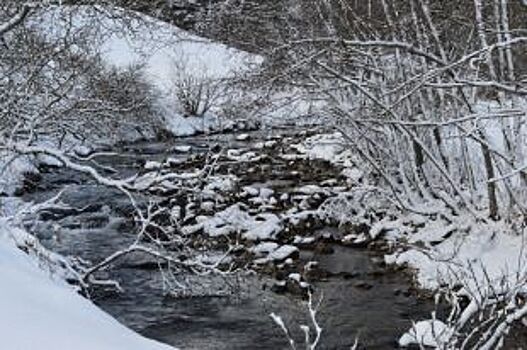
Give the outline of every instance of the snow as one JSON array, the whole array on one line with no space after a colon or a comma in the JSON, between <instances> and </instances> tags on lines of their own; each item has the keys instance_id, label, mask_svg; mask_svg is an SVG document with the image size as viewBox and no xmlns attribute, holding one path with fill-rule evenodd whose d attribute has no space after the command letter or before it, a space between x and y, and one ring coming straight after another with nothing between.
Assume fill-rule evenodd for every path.
<instances>
[{"instance_id":1,"label":"snow","mask_svg":"<svg viewBox=\"0 0 527 350\"><path fill-rule=\"evenodd\" d=\"M258 256L262 256L267 255L272 252L276 250L279 246L278 243L274 242L262 242L255 246L250 249L251 252Z\"/></svg>"},{"instance_id":2,"label":"snow","mask_svg":"<svg viewBox=\"0 0 527 350\"><path fill-rule=\"evenodd\" d=\"M250 139L250 135L245 133L238 135L236 138L237 141L246 141Z\"/></svg>"},{"instance_id":3,"label":"snow","mask_svg":"<svg viewBox=\"0 0 527 350\"><path fill-rule=\"evenodd\" d=\"M325 189L317 185L309 184L311 185L305 185L301 187L296 188L294 191L296 193L308 195L320 194L325 195L329 195L329 192Z\"/></svg>"},{"instance_id":4,"label":"snow","mask_svg":"<svg viewBox=\"0 0 527 350\"><path fill-rule=\"evenodd\" d=\"M160 162L154 161L147 161L144 166L144 169L147 170L157 170L162 168L163 166Z\"/></svg>"},{"instance_id":5,"label":"snow","mask_svg":"<svg viewBox=\"0 0 527 350\"><path fill-rule=\"evenodd\" d=\"M344 148L345 142L343 136L339 133L332 133L330 134L322 134L313 136L307 139L302 143L294 146L295 149L301 153L307 155L311 159L321 159L331 161L335 159L340 154L346 149Z\"/></svg>"},{"instance_id":6,"label":"snow","mask_svg":"<svg viewBox=\"0 0 527 350\"><path fill-rule=\"evenodd\" d=\"M291 245L283 245L271 253L269 254L268 259L276 261L280 261L284 260L288 258L299 251L300 250L296 247Z\"/></svg>"},{"instance_id":7,"label":"snow","mask_svg":"<svg viewBox=\"0 0 527 350\"><path fill-rule=\"evenodd\" d=\"M188 145L178 145L174 147L174 151L180 153L187 153L191 151L192 150L192 146Z\"/></svg>"},{"instance_id":8,"label":"snow","mask_svg":"<svg viewBox=\"0 0 527 350\"><path fill-rule=\"evenodd\" d=\"M299 252L299 250L297 247L290 245L284 245L280 246L273 242L263 242L252 248L250 251L261 257L253 262L258 265L265 264L270 262L274 262L285 261L293 255Z\"/></svg>"},{"instance_id":9,"label":"snow","mask_svg":"<svg viewBox=\"0 0 527 350\"><path fill-rule=\"evenodd\" d=\"M0 222L0 276L2 276L2 288L0 288L0 310L1 348L15 350L39 349L68 350L74 349L79 350L168 350L174 348L145 338L125 327L93 304L76 293L58 277L42 269L38 260L29 256L17 247L13 238L22 239L25 232L10 226L3 218Z\"/></svg>"},{"instance_id":10,"label":"snow","mask_svg":"<svg viewBox=\"0 0 527 350\"><path fill-rule=\"evenodd\" d=\"M260 192L259 188L251 186L245 186L241 189L243 190L242 193L243 196L247 196L246 195L254 197L258 196Z\"/></svg>"},{"instance_id":11,"label":"snow","mask_svg":"<svg viewBox=\"0 0 527 350\"><path fill-rule=\"evenodd\" d=\"M219 117L212 115L205 115L201 117L195 116L184 116L174 111L175 106L168 106L166 105L162 107L162 111L167 128L174 136L190 136L201 133L209 133L217 131L228 126L223 124Z\"/></svg>"},{"instance_id":12,"label":"snow","mask_svg":"<svg viewBox=\"0 0 527 350\"><path fill-rule=\"evenodd\" d=\"M316 242L316 237L306 237L298 236L298 235L294 237L294 239L293 243L299 245L308 245L313 243Z\"/></svg>"},{"instance_id":13,"label":"snow","mask_svg":"<svg viewBox=\"0 0 527 350\"><path fill-rule=\"evenodd\" d=\"M227 150L226 155L229 160L241 162L254 162L258 161L262 159L262 156L258 156L255 152L250 151L244 152L238 149L231 149Z\"/></svg>"},{"instance_id":14,"label":"snow","mask_svg":"<svg viewBox=\"0 0 527 350\"><path fill-rule=\"evenodd\" d=\"M266 214L261 214L257 217L262 221L255 221L251 228L241 236L245 239L252 241L259 241L263 240L276 239L277 234L282 231L281 219L275 214L265 213Z\"/></svg>"},{"instance_id":15,"label":"snow","mask_svg":"<svg viewBox=\"0 0 527 350\"><path fill-rule=\"evenodd\" d=\"M134 66L141 67L145 80L153 86L157 100L158 113L165 123L167 130L176 136L189 136L198 133L217 131L234 125L232 121L227 120L225 111L249 94L239 88L225 93L225 81L237 77L262 63L263 58L190 33L180 28L140 13L134 13L130 20L118 20L124 14L116 8L107 7L100 13L95 9L88 6L66 7L58 6L40 13L41 18L33 22L52 40L63 37L66 29L73 23L73 31L93 25L93 18L97 17L97 28L100 32L94 44L101 53L104 61L110 66L123 69ZM188 116L182 102L177 97L177 92L183 86L190 91L202 86L213 87L208 90L210 96L211 108L202 116Z\"/></svg>"},{"instance_id":16,"label":"snow","mask_svg":"<svg viewBox=\"0 0 527 350\"><path fill-rule=\"evenodd\" d=\"M512 231L505 222L476 223L472 218L461 217L451 225L431 220L414 235L410 236L411 242L420 242L409 249L400 251L385 257L387 263L409 266L416 269L416 279L421 287L432 290L439 288L442 283L453 285L462 283L467 292L484 292L489 283L494 284L494 288L505 284L511 286L515 285L518 270L525 271L525 253L523 248L525 237Z\"/></svg>"},{"instance_id":17,"label":"snow","mask_svg":"<svg viewBox=\"0 0 527 350\"><path fill-rule=\"evenodd\" d=\"M259 149L271 148L277 145L277 141L273 140L269 140L269 141L262 142L258 142L254 144L254 148Z\"/></svg>"},{"instance_id":18,"label":"snow","mask_svg":"<svg viewBox=\"0 0 527 350\"><path fill-rule=\"evenodd\" d=\"M288 275L288 279L290 279L299 283L301 282L301 275L298 273L292 273Z\"/></svg>"},{"instance_id":19,"label":"snow","mask_svg":"<svg viewBox=\"0 0 527 350\"><path fill-rule=\"evenodd\" d=\"M232 127L232 123L219 116L222 114L221 105L234 98L240 92L230 92L228 97L216 96L212 98L212 109L202 116L187 116L184 109L175 96L182 82L193 84L197 86L204 84L212 86L221 84L226 80L239 75L262 62L262 58L189 33L181 29L146 16L140 15L146 20L148 24L137 24L133 36L119 35L113 35L103 46L104 57L109 64L119 67L127 67L139 62L143 63L146 80L155 86L159 93L159 109L169 131L176 136L185 136L216 131L228 127Z\"/></svg>"},{"instance_id":20,"label":"snow","mask_svg":"<svg viewBox=\"0 0 527 350\"><path fill-rule=\"evenodd\" d=\"M452 334L452 332L449 327L439 320L427 320L418 322L407 332L399 339L399 345L402 347L407 347L411 345L416 345L432 347L439 347L448 341Z\"/></svg>"},{"instance_id":21,"label":"snow","mask_svg":"<svg viewBox=\"0 0 527 350\"><path fill-rule=\"evenodd\" d=\"M0 193L4 193L11 196L22 184L24 174L31 173L38 173L38 169L33 164L28 157L19 157L13 158L6 154L2 154L0 151Z\"/></svg>"},{"instance_id":22,"label":"snow","mask_svg":"<svg viewBox=\"0 0 527 350\"><path fill-rule=\"evenodd\" d=\"M198 224L184 227L183 230L188 233L196 232L201 229L210 237L227 236L234 234L241 234L242 238L249 241L260 241L276 239L277 234L283 230L281 220L277 215L269 213L263 213L256 216L252 216L244 210L242 204L237 203L221 211L210 217L206 216L199 218Z\"/></svg>"},{"instance_id":23,"label":"snow","mask_svg":"<svg viewBox=\"0 0 527 350\"><path fill-rule=\"evenodd\" d=\"M346 235L341 239L341 241L345 246L346 244L353 245L359 245L364 244L368 242L368 237L364 234L363 233L357 234L354 233Z\"/></svg>"},{"instance_id":24,"label":"snow","mask_svg":"<svg viewBox=\"0 0 527 350\"><path fill-rule=\"evenodd\" d=\"M204 187L204 191L218 192L225 193L230 193L234 191L236 187L239 180L236 176L232 175L221 175L217 176L211 176L208 180L208 184Z\"/></svg>"},{"instance_id":25,"label":"snow","mask_svg":"<svg viewBox=\"0 0 527 350\"><path fill-rule=\"evenodd\" d=\"M364 172L357 168L347 168L342 171L342 175L347 178L349 183L352 184L360 182L360 181L364 176Z\"/></svg>"}]
</instances>

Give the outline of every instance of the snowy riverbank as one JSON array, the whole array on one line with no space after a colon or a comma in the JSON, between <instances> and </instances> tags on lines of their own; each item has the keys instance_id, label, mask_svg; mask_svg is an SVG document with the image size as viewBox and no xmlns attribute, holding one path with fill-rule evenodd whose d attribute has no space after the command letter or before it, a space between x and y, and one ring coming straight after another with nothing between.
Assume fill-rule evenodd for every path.
<instances>
[{"instance_id":1,"label":"snowy riverbank","mask_svg":"<svg viewBox=\"0 0 527 350\"><path fill-rule=\"evenodd\" d=\"M32 238L20 229L12 226L4 219L0 219L0 276L2 276L2 286L0 290L0 312L1 345L2 349L19 350L41 349L46 350L69 350L73 349L84 350L168 350L173 348L145 338L123 326L88 300L80 296L58 276L51 273L37 257L32 257L23 252L17 244L28 243L32 244Z\"/></svg>"}]
</instances>

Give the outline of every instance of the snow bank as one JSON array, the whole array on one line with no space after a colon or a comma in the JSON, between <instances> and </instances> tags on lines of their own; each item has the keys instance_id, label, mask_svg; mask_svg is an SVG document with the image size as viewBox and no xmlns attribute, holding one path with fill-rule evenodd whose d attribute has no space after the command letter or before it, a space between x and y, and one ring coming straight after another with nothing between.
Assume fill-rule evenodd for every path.
<instances>
[{"instance_id":1,"label":"snow bank","mask_svg":"<svg viewBox=\"0 0 527 350\"><path fill-rule=\"evenodd\" d=\"M37 260L30 257L17 247L14 238L20 241L25 232L10 226L3 218L0 222L0 275L2 279L2 286L0 290L0 345L1 349L20 350L36 349L51 350L160 350L168 350L174 348L145 338L128 329L90 302L77 294L59 278L42 269Z\"/></svg>"},{"instance_id":2,"label":"snow bank","mask_svg":"<svg viewBox=\"0 0 527 350\"><path fill-rule=\"evenodd\" d=\"M439 347L450 339L452 332L450 328L442 322L437 320L427 320L418 322L406 333L399 339L399 345L402 347L407 347L411 345L415 345L439 348Z\"/></svg>"},{"instance_id":3,"label":"snow bank","mask_svg":"<svg viewBox=\"0 0 527 350\"><path fill-rule=\"evenodd\" d=\"M471 218L461 217L459 221L449 225L445 223L430 221L415 234L409 237L409 242L413 244L413 248L386 256L386 262L401 265L405 264L416 270L416 279L421 287L432 290L437 288L442 284L454 285L462 283L465 289L472 291L483 291L490 281L497 288L504 285L515 286L518 270L523 271L526 267L526 258L523 246L525 239L522 235L513 233L505 222L475 223Z\"/></svg>"}]
</instances>

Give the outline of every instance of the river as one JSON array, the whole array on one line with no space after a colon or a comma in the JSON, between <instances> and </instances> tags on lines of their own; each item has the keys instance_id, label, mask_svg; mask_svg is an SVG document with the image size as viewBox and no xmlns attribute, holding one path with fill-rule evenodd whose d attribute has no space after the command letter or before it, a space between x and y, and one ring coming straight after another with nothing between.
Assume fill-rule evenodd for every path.
<instances>
[{"instance_id":1,"label":"river","mask_svg":"<svg viewBox=\"0 0 527 350\"><path fill-rule=\"evenodd\" d=\"M291 328L296 339L301 342L302 337L298 325L308 322L307 310L300 296L289 293L276 293L273 289L273 276L259 273L241 273L229 277L207 276L187 277L204 288L226 284L237 287L227 295L199 295L182 298L164 296L159 270L127 259L109 272L112 278L118 279L124 289L123 293L100 292L93 295L95 303L126 325L144 335L186 349L288 349L288 344L280 330L268 316L272 312L281 315ZM323 336L320 349L349 349L357 337L363 349L391 349L397 347L397 337L410 328L412 321L429 317L434 308L433 303L412 288L408 274L387 268L382 262L382 255L367 249L332 245L328 255L309 249L302 250L299 260L316 260L329 275L314 282L315 296L323 296L318 319L323 329ZM23 195L24 200L43 200L65 188L63 202L85 210L73 213L44 215L31 228L47 247L64 255L77 256L89 261L97 261L130 243L134 238L128 214L131 209L126 197L115 190L102 187L87 177L63 168L46 171L34 187ZM252 132L250 141L237 141L234 135L199 136L164 142L141 142L119 146L117 156L99 157L97 162L117 168L119 176L128 176L140 170L146 160L163 160L170 156L185 159L205 152L214 144L229 148L249 148L260 140L286 140L287 131ZM291 186L291 180L283 161L273 158L271 165L276 186ZM328 179L335 176L326 168L315 177L307 175L297 180L303 184L317 183L326 171ZM176 155L173 151L175 145L190 145L193 153ZM252 176L237 172L244 182L265 182L269 179ZM335 228L321 227L316 230L331 232ZM287 181L280 182L281 172Z\"/></svg>"}]
</instances>

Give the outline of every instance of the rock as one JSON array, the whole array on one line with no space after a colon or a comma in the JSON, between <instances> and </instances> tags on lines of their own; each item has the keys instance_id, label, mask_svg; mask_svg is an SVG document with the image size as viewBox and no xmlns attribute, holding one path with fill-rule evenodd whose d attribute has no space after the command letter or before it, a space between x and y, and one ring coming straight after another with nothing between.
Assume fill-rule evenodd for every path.
<instances>
[{"instance_id":1,"label":"rock","mask_svg":"<svg viewBox=\"0 0 527 350\"><path fill-rule=\"evenodd\" d=\"M356 278L361 276L361 273L357 272L344 272L339 275L343 276L341 277L347 280Z\"/></svg>"},{"instance_id":2,"label":"rock","mask_svg":"<svg viewBox=\"0 0 527 350\"><path fill-rule=\"evenodd\" d=\"M363 248L367 246L369 242L369 236L363 233L359 234L352 233L347 235L342 238L341 243L346 246L354 247Z\"/></svg>"},{"instance_id":3,"label":"rock","mask_svg":"<svg viewBox=\"0 0 527 350\"><path fill-rule=\"evenodd\" d=\"M452 337L455 331L444 323L438 320L426 320L424 321L420 321L414 324L398 341L399 346L404 347L408 347L411 345L415 345L422 347L439 348L442 344L446 344L448 340Z\"/></svg>"},{"instance_id":4,"label":"rock","mask_svg":"<svg viewBox=\"0 0 527 350\"><path fill-rule=\"evenodd\" d=\"M246 141L250 139L251 138L249 134L243 133L245 134L241 134L236 137L236 140L239 141Z\"/></svg>"},{"instance_id":5,"label":"rock","mask_svg":"<svg viewBox=\"0 0 527 350\"><path fill-rule=\"evenodd\" d=\"M192 149L193 148L189 145L176 145L173 150L178 153L187 153L191 151Z\"/></svg>"},{"instance_id":6,"label":"rock","mask_svg":"<svg viewBox=\"0 0 527 350\"><path fill-rule=\"evenodd\" d=\"M162 168L162 164L158 162L154 161L147 161L144 166L144 169L149 170L157 170Z\"/></svg>"},{"instance_id":7,"label":"rock","mask_svg":"<svg viewBox=\"0 0 527 350\"><path fill-rule=\"evenodd\" d=\"M75 149L73 150L75 154L81 157L86 157L93 153L93 149L87 146L83 145L79 145L73 148Z\"/></svg>"},{"instance_id":8,"label":"rock","mask_svg":"<svg viewBox=\"0 0 527 350\"><path fill-rule=\"evenodd\" d=\"M274 190L273 190L269 188L260 188L259 193L259 197L261 197L263 199L270 199L273 194L274 194Z\"/></svg>"},{"instance_id":9,"label":"rock","mask_svg":"<svg viewBox=\"0 0 527 350\"><path fill-rule=\"evenodd\" d=\"M294 238L293 243L294 244L298 246L309 247L311 246L316 242L317 238L315 237L304 237L296 235Z\"/></svg>"},{"instance_id":10,"label":"rock","mask_svg":"<svg viewBox=\"0 0 527 350\"><path fill-rule=\"evenodd\" d=\"M254 145L255 148L259 149L272 148L277 145L277 141L271 140L272 141L259 142Z\"/></svg>"},{"instance_id":11,"label":"rock","mask_svg":"<svg viewBox=\"0 0 527 350\"><path fill-rule=\"evenodd\" d=\"M215 203L211 201L204 201L206 202L202 202L200 206L200 209L208 213L209 213L213 212L215 207Z\"/></svg>"},{"instance_id":12,"label":"rock","mask_svg":"<svg viewBox=\"0 0 527 350\"><path fill-rule=\"evenodd\" d=\"M318 262L313 261L309 261L304 267L304 277L305 277L307 281L317 281L325 279L329 277L329 272L320 268Z\"/></svg>"},{"instance_id":13,"label":"rock","mask_svg":"<svg viewBox=\"0 0 527 350\"><path fill-rule=\"evenodd\" d=\"M269 254L268 258L271 260L278 261L282 261L287 259L288 258L298 258L299 256L299 250L297 247L289 245L285 245L280 247L271 253Z\"/></svg>"},{"instance_id":14,"label":"rock","mask_svg":"<svg viewBox=\"0 0 527 350\"><path fill-rule=\"evenodd\" d=\"M324 242L320 242L315 246L314 251L315 253L320 254L326 255L333 254L334 252L334 250L330 243Z\"/></svg>"},{"instance_id":15,"label":"rock","mask_svg":"<svg viewBox=\"0 0 527 350\"><path fill-rule=\"evenodd\" d=\"M271 288L271 291L278 294L283 294L287 292L287 285L286 281L276 281Z\"/></svg>"},{"instance_id":16,"label":"rock","mask_svg":"<svg viewBox=\"0 0 527 350\"><path fill-rule=\"evenodd\" d=\"M373 286L373 285L365 281L360 281L356 283L355 282L354 287L360 289L369 290L374 287Z\"/></svg>"},{"instance_id":17,"label":"rock","mask_svg":"<svg viewBox=\"0 0 527 350\"><path fill-rule=\"evenodd\" d=\"M275 242L262 242L257 245L249 249L249 251L259 257L265 256L278 249L279 245Z\"/></svg>"},{"instance_id":18,"label":"rock","mask_svg":"<svg viewBox=\"0 0 527 350\"><path fill-rule=\"evenodd\" d=\"M367 274L374 277L379 277L385 275L386 273L385 271L380 269L376 269L376 270L371 271Z\"/></svg>"},{"instance_id":19,"label":"rock","mask_svg":"<svg viewBox=\"0 0 527 350\"><path fill-rule=\"evenodd\" d=\"M210 147L210 151L216 153L221 151L222 149L221 145L216 143L215 145L214 143L214 145Z\"/></svg>"},{"instance_id":20,"label":"rock","mask_svg":"<svg viewBox=\"0 0 527 350\"><path fill-rule=\"evenodd\" d=\"M346 168L341 172L342 176L346 178L350 184L354 184L359 183L362 178L364 177L364 173L360 170L356 168Z\"/></svg>"},{"instance_id":21,"label":"rock","mask_svg":"<svg viewBox=\"0 0 527 350\"><path fill-rule=\"evenodd\" d=\"M165 162L166 165L170 167L175 167L185 163L186 161L183 159L178 159L169 157Z\"/></svg>"},{"instance_id":22,"label":"rock","mask_svg":"<svg viewBox=\"0 0 527 350\"><path fill-rule=\"evenodd\" d=\"M288 279L295 281L298 283L300 283L302 279L301 275L298 273L292 273L288 275Z\"/></svg>"}]
</instances>

